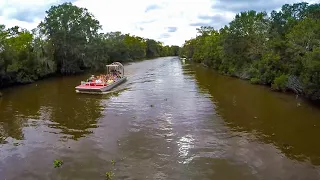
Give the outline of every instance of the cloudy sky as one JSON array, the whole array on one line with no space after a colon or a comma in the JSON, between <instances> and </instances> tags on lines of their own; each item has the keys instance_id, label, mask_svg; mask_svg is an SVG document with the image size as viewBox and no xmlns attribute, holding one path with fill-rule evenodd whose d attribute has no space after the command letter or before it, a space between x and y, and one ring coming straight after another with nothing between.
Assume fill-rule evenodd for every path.
<instances>
[{"instance_id":1,"label":"cloudy sky","mask_svg":"<svg viewBox=\"0 0 320 180\"><path fill-rule=\"evenodd\" d=\"M167 45L182 45L184 41L196 35L196 28L202 25L210 25L216 28L219 28L231 21L236 13L247 10L268 11L275 9L279 9L283 4L288 3L300 2L303 0L133 0L49 0L0 0L0 24L4 24L8 27L17 25L25 28L32 29L45 17L45 11L49 9L51 5L55 5L65 2L71 2L75 5L87 8L100 22L103 27L103 31L107 32L112 31L120 31L124 33L128 33L142 37L155 39L163 42ZM313 3L319 0L305 0L305 2Z\"/></svg>"}]
</instances>

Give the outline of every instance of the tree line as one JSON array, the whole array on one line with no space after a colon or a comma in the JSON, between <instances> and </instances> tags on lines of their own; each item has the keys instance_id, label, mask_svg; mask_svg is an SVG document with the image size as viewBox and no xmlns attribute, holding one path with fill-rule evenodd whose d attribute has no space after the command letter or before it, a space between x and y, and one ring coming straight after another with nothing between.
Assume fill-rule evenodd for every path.
<instances>
[{"instance_id":1,"label":"tree line","mask_svg":"<svg viewBox=\"0 0 320 180\"><path fill-rule=\"evenodd\" d=\"M290 90L298 94L302 94L314 100L320 100L320 4L310 4L303 2L302 3L288 4L283 5L280 11L272 11L270 15L265 12L248 11L239 13L235 17L229 24L218 30L206 25L197 29L198 33L196 38L185 41L184 45L179 53L180 55L191 59L196 62L202 63L215 69L223 74L249 80L253 83L258 84L270 85L275 90Z\"/></svg>"},{"instance_id":2,"label":"tree line","mask_svg":"<svg viewBox=\"0 0 320 180\"><path fill-rule=\"evenodd\" d=\"M44 20L34 29L30 31L17 26L8 28L0 24L0 88L16 84L30 83L42 78L55 74L60 74L65 75L79 73L89 70L101 70L107 64L116 61L125 62L147 58L151 58L165 56L178 56L179 46L165 46L161 43L152 39L148 39L119 32L99 33L102 27L99 22L87 9L78 7L70 3L64 3L56 6L53 6L47 11Z\"/></svg>"}]
</instances>

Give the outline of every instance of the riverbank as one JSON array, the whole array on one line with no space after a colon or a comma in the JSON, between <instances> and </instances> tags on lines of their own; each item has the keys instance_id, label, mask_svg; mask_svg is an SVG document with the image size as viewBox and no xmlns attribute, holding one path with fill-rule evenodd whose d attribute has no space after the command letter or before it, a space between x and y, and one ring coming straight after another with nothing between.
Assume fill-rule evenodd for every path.
<instances>
[{"instance_id":1,"label":"riverbank","mask_svg":"<svg viewBox=\"0 0 320 180\"><path fill-rule=\"evenodd\" d=\"M320 10L320 4L309 4L301 2L302 3L286 4L278 11L274 11L269 15L264 12L257 12L253 10L239 13L234 18L229 24L218 30L211 27L200 27L196 37L188 40L186 40L180 52L180 56L191 58L196 62L205 64L222 74L248 80L252 83L270 86L273 90L280 91L290 91L314 101L320 100L320 49L317 43L320 39L320 22L317 15Z\"/></svg>"},{"instance_id":2,"label":"riverbank","mask_svg":"<svg viewBox=\"0 0 320 180\"><path fill-rule=\"evenodd\" d=\"M8 88L15 87L23 86L25 85L37 83L37 82L50 79L53 78L61 77L76 76L87 74L97 74L104 73L105 71L105 69L101 69L97 70L93 69L84 69L86 70L79 71L75 73L71 74L63 74L55 72L55 73L48 74L42 77L40 77L24 83L18 83L16 82L7 84L3 86L0 86L0 90L4 90ZM159 58L164 58L162 57L157 57L149 58L145 57L145 58L127 60L125 61L119 61L124 65L128 65L131 63L144 61L149 60L153 60ZM2 95L4 94L0 92L0 97L4 96ZM103 67L105 67L106 63ZM112 62L108 63L109 64ZM1 75L0 78L1 80ZM168 57L170 57L169 55Z\"/></svg>"},{"instance_id":3,"label":"riverbank","mask_svg":"<svg viewBox=\"0 0 320 180\"><path fill-rule=\"evenodd\" d=\"M304 91L303 84L299 79L298 77L292 75L287 77L283 80L279 82L278 83L277 85L273 84L265 84L255 80L254 78L250 77L248 72L244 71L240 71L232 73L232 74L221 72L218 70L213 68L212 65L209 65L203 62L200 63L190 58L187 58L188 61L194 63L198 64L204 67L205 68L211 69L224 76L226 76L239 79L246 81L248 81L253 85L265 86L269 88L272 91L276 91L276 92L289 94L296 95L296 97L301 97L305 99L318 106L320 105L320 97L316 96L317 97L311 97L307 95ZM279 89L278 86L282 86Z\"/></svg>"},{"instance_id":4,"label":"riverbank","mask_svg":"<svg viewBox=\"0 0 320 180\"><path fill-rule=\"evenodd\" d=\"M116 61L127 62L131 62L136 59L143 59L157 57L173 56L178 55L179 47L166 45L156 40L136 36L119 32L99 33L100 25L99 21L87 10L76 6L71 3L64 3L56 6L52 6L45 12L46 18L41 22L41 26L37 26L33 31L26 30L16 26L13 28L0 24L0 32L2 39L0 43L1 49L0 57L1 61L0 72L0 88L7 87L18 84L29 84L53 74L70 75L80 73L87 69L98 71L105 68L105 65ZM62 28L68 26L69 28Z\"/></svg>"}]
</instances>

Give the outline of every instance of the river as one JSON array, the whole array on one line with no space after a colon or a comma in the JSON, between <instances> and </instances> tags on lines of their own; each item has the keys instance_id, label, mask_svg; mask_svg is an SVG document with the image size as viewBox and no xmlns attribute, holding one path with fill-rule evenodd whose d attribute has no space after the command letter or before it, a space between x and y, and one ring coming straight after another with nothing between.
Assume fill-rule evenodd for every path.
<instances>
[{"instance_id":1,"label":"river","mask_svg":"<svg viewBox=\"0 0 320 180\"><path fill-rule=\"evenodd\" d=\"M106 95L95 95L75 94L74 87L88 76L73 76L47 79L33 84L5 89L0 100L0 141L0 180L94 180L105 179L105 173L111 171L115 175L113 179L141 180L145 179L182 180L217 180L313 180L320 179L320 108L311 105L303 100L292 95L270 91L267 87L252 85L246 81L219 75L213 71L199 65L184 63L175 56L137 62L125 65L125 73L128 77L127 82L117 87L114 92ZM53 163L57 159L63 161L62 167L54 168Z\"/></svg>"}]
</instances>

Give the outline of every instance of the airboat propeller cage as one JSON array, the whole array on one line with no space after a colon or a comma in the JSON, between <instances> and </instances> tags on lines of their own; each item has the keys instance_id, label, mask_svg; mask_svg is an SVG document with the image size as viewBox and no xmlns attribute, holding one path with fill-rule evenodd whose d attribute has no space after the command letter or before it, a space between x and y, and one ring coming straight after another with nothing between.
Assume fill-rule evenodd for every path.
<instances>
[{"instance_id":1,"label":"airboat propeller cage","mask_svg":"<svg viewBox=\"0 0 320 180\"><path fill-rule=\"evenodd\" d=\"M124 69L123 65L119 62L113 62L112 64L108 65L106 65L108 74L113 70L119 71L121 74L120 76L123 77L124 75Z\"/></svg>"}]
</instances>

